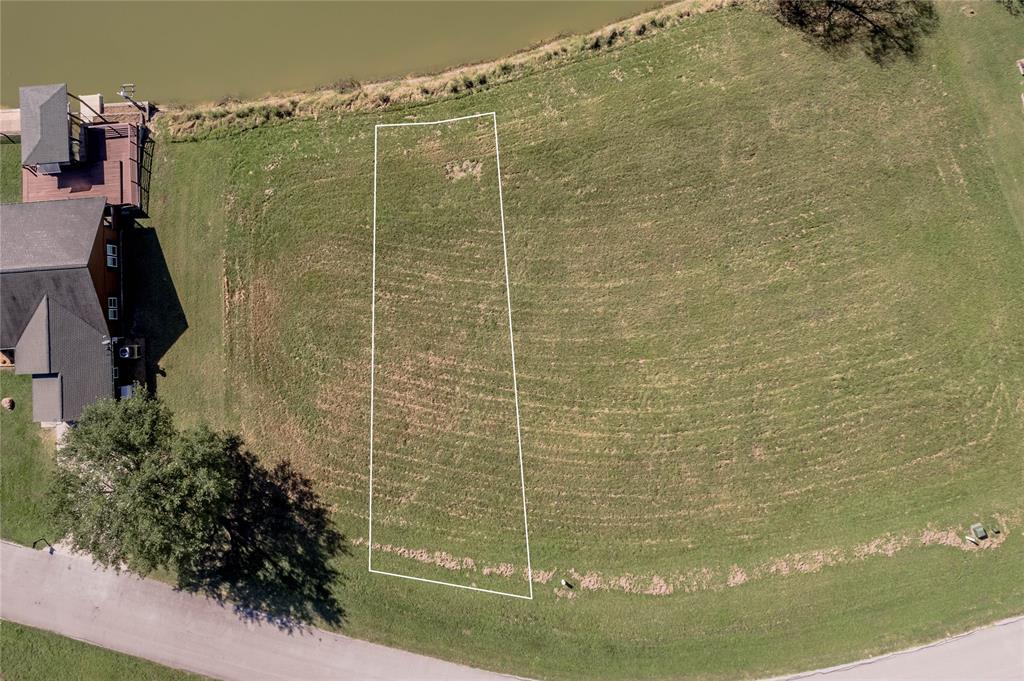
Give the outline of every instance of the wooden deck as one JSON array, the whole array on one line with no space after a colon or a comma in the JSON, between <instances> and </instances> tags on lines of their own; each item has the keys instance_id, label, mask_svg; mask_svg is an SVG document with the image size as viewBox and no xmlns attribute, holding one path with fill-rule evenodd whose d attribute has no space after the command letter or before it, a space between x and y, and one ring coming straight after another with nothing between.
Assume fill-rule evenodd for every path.
<instances>
[{"instance_id":1,"label":"wooden deck","mask_svg":"<svg viewBox=\"0 0 1024 681\"><path fill-rule=\"evenodd\" d=\"M109 125L94 125L89 128L86 162L73 164L58 175L45 175L23 167L22 172L22 202L104 196L109 204L141 207L140 168L141 153L139 127L132 124L116 123Z\"/></svg>"}]
</instances>

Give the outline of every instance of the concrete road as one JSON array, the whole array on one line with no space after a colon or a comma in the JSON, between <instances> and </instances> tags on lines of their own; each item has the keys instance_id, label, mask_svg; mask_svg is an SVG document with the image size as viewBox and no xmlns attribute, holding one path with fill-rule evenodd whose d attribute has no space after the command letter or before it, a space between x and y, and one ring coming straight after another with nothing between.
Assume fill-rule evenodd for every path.
<instances>
[{"instance_id":1,"label":"concrete road","mask_svg":"<svg viewBox=\"0 0 1024 681\"><path fill-rule=\"evenodd\" d=\"M0 617L175 667L226 680L250 681L307 680L495 680L511 678L316 630L303 634L288 634L273 627L243 622L230 610L204 598L180 593L165 584L94 568L87 558L37 551L5 542L0 545ZM790 681L809 679L825 681L1024 681L1024 616L926 646L860 662L781 678Z\"/></svg>"},{"instance_id":2,"label":"concrete road","mask_svg":"<svg viewBox=\"0 0 1024 681\"><path fill-rule=\"evenodd\" d=\"M207 599L178 592L163 583L94 568L87 558L38 551L5 542L0 545L0 618L46 630L170 666L222 679L243 681L346 680L507 680L511 678L317 630L302 634L288 634L272 626L242 622L233 611Z\"/></svg>"},{"instance_id":3,"label":"concrete road","mask_svg":"<svg viewBox=\"0 0 1024 681\"><path fill-rule=\"evenodd\" d=\"M785 677L777 677L779 681L1024 681L1024 617L1018 617L925 646L849 664Z\"/></svg>"}]
</instances>

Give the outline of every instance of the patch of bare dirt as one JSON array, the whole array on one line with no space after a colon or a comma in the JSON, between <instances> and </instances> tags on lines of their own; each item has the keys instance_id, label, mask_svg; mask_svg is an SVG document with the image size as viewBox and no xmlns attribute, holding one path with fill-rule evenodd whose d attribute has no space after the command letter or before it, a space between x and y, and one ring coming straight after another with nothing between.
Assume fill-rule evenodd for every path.
<instances>
[{"instance_id":1,"label":"patch of bare dirt","mask_svg":"<svg viewBox=\"0 0 1024 681\"><path fill-rule=\"evenodd\" d=\"M482 175L483 165L481 161L465 160L460 163L456 162L449 162L445 164L445 174L447 179L451 181L456 181L469 176L479 179Z\"/></svg>"},{"instance_id":2,"label":"patch of bare dirt","mask_svg":"<svg viewBox=\"0 0 1024 681\"><path fill-rule=\"evenodd\" d=\"M548 583L555 573L555 570L535 570L533 573L533 581L537 583L544 584Z\"/></svg>"},{"instance_id":3,"label":"patch of bare dirt","mask_svg":"<svg viewBox=\"0 0 1024 681\"><path fill-rule=\"evenodd\" d=\"M514 566L508 563L502 563L495 567L488 566L484 567L482 571L484 575L499 575L505 577L510 577L514 575L516 571Z\"/></svg>"},{"instance_id":4,"label":"patch of bare dirt","mask_svg":"<svg viewBox=\"0 0 1024 681\"><path fill-rule=\"evenodd\" d=\"M745 570L736 565L732 565L728 579L728 586L732 587L742 585L748 580L748 576Z\"/></svg>"},{"instance_id":5,"label":"patch of bare dirt","mask_svg":"<svg viewBox=\"0 0 1024 681\"><path fill-rule=\"evenodd\" d=\"M878 555L891 556L908 545L911 541L909 537L898 537L891 535L885 535L885 536L877 538L868 543L856 546L853 550L853 556L857 559L862 559L871 556Z\"/></svg>"},{"instance_id":6,"label":"patch of bare dirt","mask_svg":"<svg viewBox=\"0 0 1024 681\"><path fill-rule=\"evenodd\" d=\"M671 594L673 590L672 586L666 582L663 578L655 574L651 579L650 585L643 591L647 595L653 595L658 596Z\"/></svg>"}]
</instances>

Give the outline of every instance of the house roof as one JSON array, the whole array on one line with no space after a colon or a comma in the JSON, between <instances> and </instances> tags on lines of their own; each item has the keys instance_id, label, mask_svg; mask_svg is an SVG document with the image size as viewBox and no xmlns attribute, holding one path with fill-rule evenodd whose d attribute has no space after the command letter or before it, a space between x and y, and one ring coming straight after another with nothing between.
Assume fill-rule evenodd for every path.
<instances>
[{"instance_id":1,"label":"house roof","mask_svg":"<svg viewBox=\"0 0 1024 681\"><path fill-rule=\"evenodd\" d=\"M0 272L0 345L0 349L14 348L44 296L48 296L50 301L57 302L100 333L106 333L107 325L103 308L88 269L84 267L55 270Z\"/></svg>"},{"instance_id":2,"label":"house roof","mask_svg":"<svg viewBox=\"0 0 1024 681\"><path fill-rule=\"evenodd\" d=\"M66 83L19 88L19 104L21 119L21 148L23 165L36 165L48 163L70 163L68 100Z\"/></svg>"},{"instance_id":3,"label":"house roof","mask_svg":"<svg viewBox=\"0 0 1024 681\"><path fill-rule=\"evenodd\" d=\"M87 265L106 204L104 196L87 198L0 205L0 222L4 226L0 233L0 272L80 267Z\"/></svg>"},{"instance_id":4,"label":"house roof","mask_svg":"<svg viewBox=\"0 0 1024 681\"><path fill-rule=\"evenodd\" d=\"M100 231L106 200L102 197L0 205L0 349L15 348L15 372L33 376L33 418L38 421L75 421L85 406L100 398L113 396L110 347L104 344L108 330L105 313L88 267Z\"/></svg>"},{"instance_id":5,"label":"house roof","mask_svg":"<svg viewBox=\"0 0 1024 681\"><path fill-rule=\"evenodd\" d=\"M76 421L84 407L98 399L113 397L112 365L109 346L105 345L105 334L44 294L17 344L15 373L33 375L33 419L37 421Z\"/></svg>"}]
</instances>

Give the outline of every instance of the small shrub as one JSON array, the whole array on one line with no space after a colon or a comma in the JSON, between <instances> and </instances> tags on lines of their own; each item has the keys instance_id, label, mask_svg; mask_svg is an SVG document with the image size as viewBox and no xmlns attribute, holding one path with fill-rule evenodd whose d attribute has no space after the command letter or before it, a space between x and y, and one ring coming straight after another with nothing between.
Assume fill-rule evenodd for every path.
<instances>
[{"instance_id":1,"label":"small shrub","mask_svg":"<svg viewBox=\"0 0 1024 681\"><path fill-rule=\"evenodd\" d=\"M482 73L477 76L477 85L482 86L487 84L488 80L487 75Z\"/></svg>"},{"instance_id":2,"label":"small shrub","mask_svg":"<svg viewBox=\"0 0 1024 681\"><path fill-rule=\"evenodd\" d=\"M504 62L500 64L499 69L502 74L508 74L512 72L514 67L509 62Z\"/></svg>"},{"instance_id":3,"label":"small shrub","mask_svg":"<svg viewBox=\"0 0 1024 681\"><path fill-rule=\"evenodd\" d=\"M361 85L360 81L352 78L343 78L334 82L330 89L343 93L353 91L359 89Z\"/></svg>"}]
</instances>

